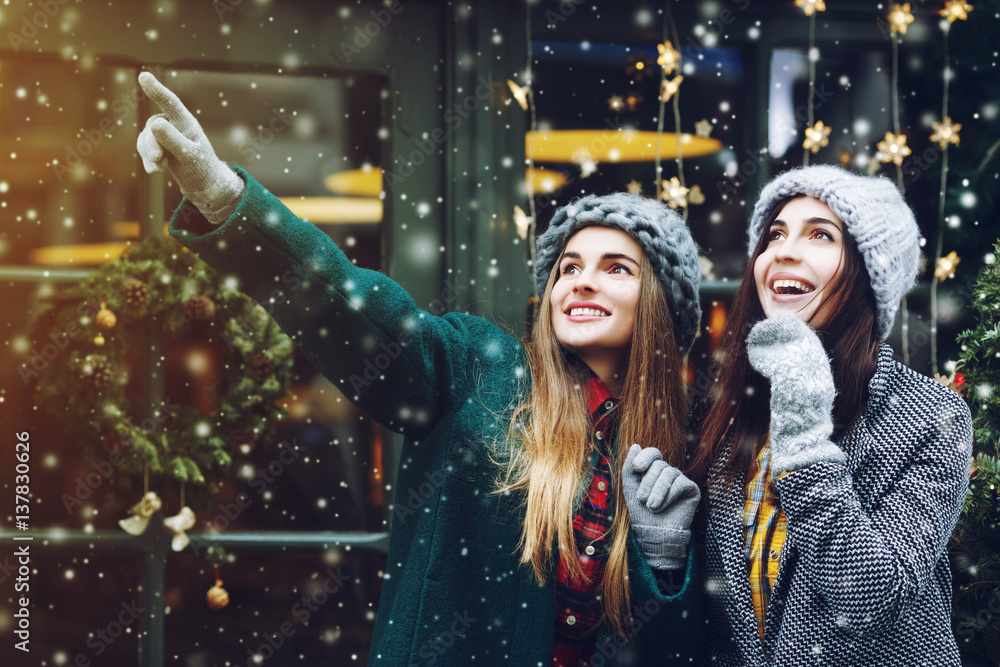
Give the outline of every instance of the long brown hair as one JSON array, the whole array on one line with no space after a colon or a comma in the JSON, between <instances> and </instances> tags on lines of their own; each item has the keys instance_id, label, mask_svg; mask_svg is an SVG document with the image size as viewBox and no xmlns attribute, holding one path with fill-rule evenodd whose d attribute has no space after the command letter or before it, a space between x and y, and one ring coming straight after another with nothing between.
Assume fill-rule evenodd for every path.
<instances>
[{"instance_id":1,"label":"long brown hair","mask_svg":"<svg viewBox=\"0 0 1000 667\"><path fill-rule=\"evenodd\" d=\"M689 476L704 485L709 470L731 443L729 455L721 470L726 478L733 479L747 470L765 444L770 420L770 384L752 368L747 357L746 338L755 323L764 318L754 279L754 263L767 247L770 227L787 203L803 195L796 195L778 201L768 216L734 298L716 362L719 370L708 392L708 407L699 439L700 444L692 460ZM837 392L833 408L834 440L838 440L860 415L868 398L868 383L875 371L879 342L876 331L877 305L861 252L844 226L844 250L841 273L820 308L827 314L826 323L816 330L831 360L831 368Z\"/></svg>"},{"instance_id":2,"label":"long brown hair","mask_svg":"<svg viewBox=\"0 0 1000 667\"><path fill-rule=\"evenodd\" d=\"M538 307L531 337L525 343L531 375L531 392L514 411L507 436L513 446L498 483L497 494L526 489L526 508L520 544L522 564L530 564L538 581L544 583L557 556L565 561L571 579L586 579L579 562L573 530L573 519L593 448L583 386L587 371L579 361L563 352L553 330L551 314L551 290L557 279L561 259L554 264ZM673 334L673 324L664 291L644 252L640 260L638 304L620 403L610 412L618 422L617 460L610 461L616 507L609 535L609 550L600 587L604 618L613 630L625 637L632 637L627 549L630 523L621 484L621 471L631 442L659 448L665 460L680 468L684 463L684 423L688 404L682 380L682 365Z\"/></svg>"}]
</instances>

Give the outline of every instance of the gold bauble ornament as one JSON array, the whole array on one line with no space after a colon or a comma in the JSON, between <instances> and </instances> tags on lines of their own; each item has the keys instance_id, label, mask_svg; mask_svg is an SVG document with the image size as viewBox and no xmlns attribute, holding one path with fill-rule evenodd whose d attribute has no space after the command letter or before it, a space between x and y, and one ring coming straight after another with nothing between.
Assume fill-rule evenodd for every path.
<instances>
[{"instance_id":1,"label":"gold bauble ornament","mask_svg":"<svg viewBox=\"0 0 1000 667\"><path fill-rule=\"evenodd\" d=\"M103 346L105 343L105 339L102 335L98 334L98 335L94 337L93 342L96 346Z\"/></svg>"},{"instance_id":2,"label":"gold bauble ornament","mask_svg":"<svg viewBox=\"0 0 1000 667\"><path fill-rule=\"evenodd\" d=\"M111 310L107 309L105 302L101 301L100 311L96 314L95 319L97 327L105 331L109 330L114 327L117 321L117 317Z\"/></svg>"},{"instance_id":3,"label":"gold bauble ornament","mask_svg":"<svg viewBox=\"0 0 1000 667\"><path fill-rule=\"evenodd\" d=\"M209 607L216 610L221 609L229 604L229 594L222 586L222 581L217 578L215 585L206 593L206 599Z\"/></svg>"}]
</instances>

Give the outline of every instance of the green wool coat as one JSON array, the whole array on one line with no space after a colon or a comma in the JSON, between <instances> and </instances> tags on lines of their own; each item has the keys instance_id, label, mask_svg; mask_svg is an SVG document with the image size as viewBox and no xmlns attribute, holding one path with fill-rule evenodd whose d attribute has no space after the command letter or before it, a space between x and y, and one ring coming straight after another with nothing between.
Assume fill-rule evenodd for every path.
<instances>
[{"instance_id":1,"label":"green wool coat","mask_svg":"<svg viewBox=\"0 0 1000 667\"><path fill-rule=\"evenodd\" d=\"M236 277L241 290L265 307L314 365L371 418L405 436L398 472L389 551L369 659L369 665L499 665L548 667L551 662L555 608L554 575L542 586L519 560L517 547L524 513L520 494L491 495L496 469L489 453L503 452L509 410L529 385L523 344L482 318L454 312L438 317L419 310L408 293L382 273L356 267L322 231L294 215L245 171L236 169L247 185L236 212L220 226L211 226L187 200L174 212L169 233L225 276ZM699 647L702 623L692 547L680 593L665 597L632 535L629 545L631 595L639 642L630 648L604 637L595 664L687 664Z\"/></svg>"}]
</instances>

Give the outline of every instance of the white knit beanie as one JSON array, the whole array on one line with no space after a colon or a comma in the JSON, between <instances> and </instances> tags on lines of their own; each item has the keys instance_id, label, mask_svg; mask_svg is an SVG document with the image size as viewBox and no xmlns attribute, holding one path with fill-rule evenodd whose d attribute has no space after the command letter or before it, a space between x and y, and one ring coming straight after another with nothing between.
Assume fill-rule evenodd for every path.
<instances>
[{"instance_id":1,"label":"white knit beanie","mask_svg":"<svg viewBox=\"0 0 1000 667\"><path fill-rule=\"evenodd\" d=\"M778 203L798 195L811 196L823 202L841 219L864 259L877 304L877 336L883 341L890 333L902 297L915 284L919 266L920 250L920 232L912 212L894 183L886 177L862 176L832 165L817 165L794 169L778 176L765 186L755 206L749 229L748 258L752 256L766 221Z\"/></svg>"}]
</instances>

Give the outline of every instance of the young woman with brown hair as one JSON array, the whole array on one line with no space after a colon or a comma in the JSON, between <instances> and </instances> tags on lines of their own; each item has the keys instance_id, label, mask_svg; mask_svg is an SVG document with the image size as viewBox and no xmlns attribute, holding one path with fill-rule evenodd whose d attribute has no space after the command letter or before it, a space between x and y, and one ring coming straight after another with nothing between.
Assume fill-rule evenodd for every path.
<instances>
[{"instance_id":1,"label":"young woman with brown hair","mask_svg":"<svg viewBox=\"0 0 1000 667\"><path fill-rule=\"evenodd\" d=\"M950 625L951 583L946 543L958 517L967 485L971 450L971 421L966 405L957 394L894 361L886 340L901 298L917 278L920 230L899 192L888 179L859 176L833 166L816 166L786 172L765 187L751 217L748 265L732 307L722 345L718 377L711 388L692 474L706 490L706 590L710 611L704 664L737 666L960 664Z\"/></svg>"},{"instance_id":2,"label":"young woman with brown hair","mask_svg":"<svg viewBox=\"0 0 1000 667\"><path fill-rule=\"evenodd\" d=\"M264 304L317 368L375 420L405 435L396 485L397 499L410 488L427 489L419 512L395 515L369 664L522 665L606 665L638 654L641 664L687 662L697 651L701 626L689 527L699 500L698 488L682 474L686 406L680 364L698 331L700 265L695 244L681 218L660 203L625 194L583 198L559 210L538 243L535 279L541 303L532 339L523 344L484 319L459 313L435 317L419 309L403 288L382 274L355 267L323 232L294 215L244 171L227 167L215 155L197 122L170 91L145 72L139 83L164 112L150 118L137 143L147 172L168 168L186 197L171 221L170 233L218 270L238 278L241 290ZM349 378L363 374L365 359L389 345L400 352L375 382L352 384ZM290 272L303 278L295 289L285 289L279 277Z\"/></svg>"}]
</instances>

